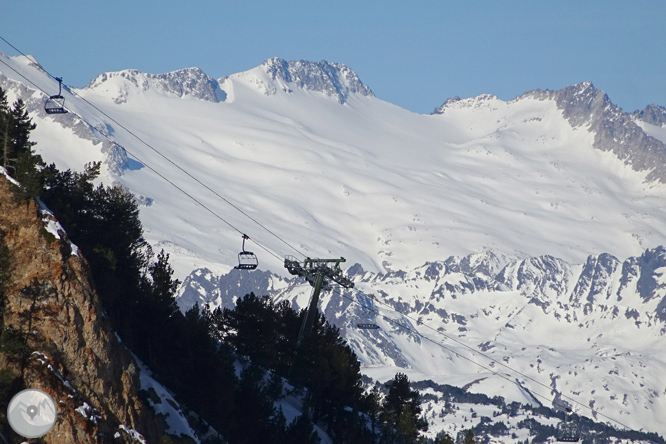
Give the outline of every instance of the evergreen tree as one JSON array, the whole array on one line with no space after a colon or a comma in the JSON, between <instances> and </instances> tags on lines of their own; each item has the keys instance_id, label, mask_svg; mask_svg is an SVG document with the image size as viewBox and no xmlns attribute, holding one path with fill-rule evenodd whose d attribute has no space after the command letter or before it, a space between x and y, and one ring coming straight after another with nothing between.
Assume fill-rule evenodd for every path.
<instances>
[{"instance_id":1,"label":"evergreen tree","mask_svg":"<svg viewBox=\"0 0 666 444\"><path fill-rule=\"evenodd\" d=\"M217 324L220 330L220 337L236 349L238 354L249 357L257 364L266 367L274 368L274 364L276 360L276 349L275 344L279 341L278 322L272 301L267 297L260 298L251 293L237 300L234 310L226 308L217 314Z\"/></svg>"},{"instance_id":2,"label":"evergreen tree","mask_svg":"<svg viewBox=\"0 0 666 444\"><path fill-rule=\"evenodd\" d=\"M298 359L296 355L296 339L305 311L298 313L290 307L286 300L276 305L267 297L260 297L250 294L238 299L233 309L216 310L210 315L214 334L217 339L232 346L237 353L289 380L293 385L307 389L304 413L315 423L323 423L335 442L372 442L372 436L358 413L359 408L363 409L366 405L363 401L359 361L340 335L339 329L327 322L323 316L317 315L311 335L304 341ZM264 390L267 395L276 390Z\"/></svg>"},{"instance_id":3,"label":"evergreen tree","mask_svg":"<svg viewBox=\"0 0 666 444\"><path fill-rule=\"evenodd\" d=\"M279 433L277 424L283 423L271 400L264 394L265 386L264 380L265 370L255 364L251 364L242 370L239 383L236 419L237 423L233 434L235 443L249 443L272 442L275 435Z\"/></svg>"},{"instance_id":4,"label":"evergreen tree","mask_svg":"<svg viewBox=\"0 0 666 444\"><path fill-rule=\"evenodd\" d=\"M379 389L376 385L371 390L364 398L363 401L365 409L370 419L371 431L372 437L372 441L374 442L379 422L379 419L381 411L381 401Z\"/></svg>"},{"instance_id":5,"label":"evergreen tree","mask_svg":"<svg viewBox=\"0 0 666 444\"><path fill-rule=\"evenodd\" d=\"M427 422L419 416L421 412L419 392L411 389L408 377L402 373L397 373L394 378L389 384L388 394L384 400L382 408L382 419L386 422L389 427L394 427L399 437L403 439L416 439L418 435L418 430L427 430Z\"/></svg>"},{"instance_id":6,"label":"evergreen tree","mask_svg":"<svg viewBox=\"0 0 666 444\"><path fill-rule=\"evenodd\" d=\"M137 324L135 328L137 340L137 353L145 356L148 363L153 367L160 356L168 355L172 350L172 343L174 339L171 334L176 328L175 324L179 322L181 315L177 304L175 295L179 282L172 279L173 271L168 262L169 256L162 250L155 261L148 266L149 278L145 282L144 295L137 302L137 319L142 319Z\"/></svg>"},{"instance_id":7,"label":"evergreen tree","mask_svg":"<svg viewBox=\"0 0 666 444\"><path fill-rule=\"evenodd\" d=\"M360 369L360 362L349 346L341 336L338 328L328 323L322 315L318 314L311 335L304 342L302 352L305 362L303 376L303 383L309 390L313 396L313 418L316 422L320 419L325 420L329 430L338 429L337 424L345 421L345 407L358 407L362 398L362 389Z\"/></svg>"},{"instance_id":8,"label":"evergreen tree","mask_svg":"<svg viewBox=\"0 0 666 444\"><path fill-rule=\"evenodd\" d=\"M476 443L473 431L471 430L473 429L468 429L465 434L464 441L463 439L463 444L474 444Z\"/></svg>"},{"instance_id":9,"label":"evergreen tree","mask_svg":"<svg viewBox=\"0 0 666 444\"><path fill-rule=\"evenodd\" d=\"M12 121L7 98L5 91L0 87L0 147L2 158L2 166L7 170L15 161L12 156L12 151L11 149L12 145L11 141Z\"/></svg>"},{"instance_id":10,"label":"evergreen tree","mask_svg":"<svg viewBox=\"0 0 666 444\"><path fill-rule=\"evenodd\" d=\"M434 444L455 444L454 440L453 439L448 433L444 432L441 432L436 436Z\"/></svg>"},{"instance_id":11,"label":"evergreen tree","mask_svg":"<svg viewBox=\"0 0 666 444\"><path fill-rule=\"evenodd\" d=\"M287 427L285 443L292 444L318 444L322 441L315 430L311 420L306 413L297 418Z\"/></svg>"},{"instance_id":12,"label":"evergreen tree","mask_svg":"<svg viewBox=\"0 0 666 444\"><path fill-rule=\"evenodd\" d=\"M403 407L402 411L397 420L396 425L396 432L399 437L403 439L400 440L407 442L413 442L418 436L418 431L414 416L409 405L405 404Z\"/></svg>"},{"instance_id":13,"label":"evergreen tree","mask_svg":"<svg viewBox=\"0 0 666 444\"><path fill-rule=\"evenodd\" d=\"M16 196L23 199L36 197L40 195L43 184L43 175L41 171L45 164L40 156L35 154L32 148L36 143L30 141L30 132L36 128L28 114L23 101L19 98L13 105L8 117L11 125L9 129L9 148L3 148L3 160L7 159L9 173L22 185Z\"/></svg>"}]
</instances>

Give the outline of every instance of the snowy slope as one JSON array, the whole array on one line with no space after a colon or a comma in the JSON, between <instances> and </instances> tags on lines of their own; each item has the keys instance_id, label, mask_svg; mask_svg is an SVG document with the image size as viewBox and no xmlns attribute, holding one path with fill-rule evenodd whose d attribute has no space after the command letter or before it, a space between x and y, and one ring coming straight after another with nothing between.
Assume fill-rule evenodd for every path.
<instances>
[{"instance_id":1,"label":"snowy slope","mask_svg":"<svg viewBox=\"0 0 666 444\"><path fill-rule=\"evenodd\" d=\"M461 337L469 347L487 348L488 353L525 371L557 392L583 395L603 411L620 415L631 426L666 433L657 421L666 411L663 389L664 358L654 352L663 346L663 321L655 318L660 297L648 302L630 291L611 304L594 300L588 313L585 300L569 301L589 259L610 253L619 262L666 243L666 186L657 180L646 182L654 157L639 157L646 142L659 157L663 150L663 127L635 118L636 127L620 135L615 126L631 119L587 82L559 92L533 92L506 103L490 95L448 101L432 115L418 115L381 100L345 65L271 60L252 70L216 80L195 68L157 75L130 70L103 74L77 93L99 109L64 91L71 114L47 117L41 109L45 97L20 75L0 64L0 84L11 97L26 99L36 124L36 151L62 168L81 169L87 161L105 160L104 183L122 183L139 197L145 234L155 249L165 248L181 280L198 268L207 268L190 276L190 298L214 299L215 280L234 266L241 242L239 230L253 238L247 246L259 255L261 270L271 270L279 275L257 273L238 284L237 293L264 278L268 290L304 306L309 296L310 286L286 281L281 259L285 254L347 258L347 265L362 264L359 288L382 297L385 302ZM392 310L378 308L381 330L374 339L347 327L344 331L372 377L385 381L399 368L409 370L410 376L461 385L488 377L474 386L491 396L500 393L525 403L530 399L517 385L455 358L466 348L450 352L394 326ZM434 307L447 313L430 318L421 313L436 294L422 267L455 256L463 258L477 252L497 258L480 279L501 287L471 289L464 298L445 298ZM531 301L533 290L517 282L518 270L552 256L560 291L534 290L541 305ZM30 61L0 55L1 59L43 89L56 92L58 86ZM344 327L360 316L342 302L322 301L322 308L330 319ZM445 266L434 274L451 285L474 280L474 275L457 274ZM223 221L162 180L150 168L159 172L222 217ZM178 169L176 164L224 197L229 204ZM611 288L616 296L623 276L615 270ZM420 329L424 335L441 342L434 332ZM590 389L602 380L608 389ZM269 228L278 238L247 217ZM161 157L143 142L169 158Z\"/></svg>"},{"instance_id":2,"label":"snowy slope","mask_svg":"<svg viewBox=\"0 0 666 444\"><path fill-rule=\"evenodd\" d=\"M580 263L589 254L607 252L623 258L662 243L666 233L664 225L664 187L644 184L645 172L635 172L612 154L591 148L594 136L583 127L572 127L554 101L523 98L507 103L488 95L454 102L438 115L417 115L369 95L347 91L343 105L334 95L272 78L268 62L253 70L224 78L213 88L224 101L206 100L182 92L182 85L192 84L192 70L182 70L183 84L173 88L146 81L146 75L131 71L101 76L78 93L308 256L342 256L371 270L380 271L417 266L426 261L488 249L501 253L526 257L547 254ZM118 181L153 203L141 211L150 242L171 252L180 278L199 265L219 270L233 266L241 235L135 162L127 162L121 177L108 172L104 181ZM113 122L74 97L67 103L134 155L186 189L236 227L281 256L295 252L182 173ZM85 162L103 158L102 145L85 140L66 140L54 123L72 116L36 117L37 150L48 160L79 170ZM261 267L280 271L281 261L264 254Z\"/></svg>"}]
</instances>

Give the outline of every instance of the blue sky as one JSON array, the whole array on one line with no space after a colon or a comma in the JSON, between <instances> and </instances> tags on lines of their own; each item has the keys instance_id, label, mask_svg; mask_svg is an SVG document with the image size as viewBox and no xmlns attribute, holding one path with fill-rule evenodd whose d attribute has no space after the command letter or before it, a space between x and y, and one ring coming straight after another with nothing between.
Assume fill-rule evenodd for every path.
<instances>
[{"instance_id":1,"label":"blue sky","mask_svg":"<svg viewBox=\"0 0 666 444\"><path fill-rule=\"evenodd\" d=\"M235 1L127 0L102 1L0 0L0 35L26 53L34 56L49 72L63 77L66 84L81 88L99 73L132 68L156 74L197 65L214 79L253 68L269 57L343 63L353 69L378 97L415 112L428 113L452 96L468 97L488 92L506 101L532 89L559 89L588 79L610 95L611 100L629 112L655 102L666 107L666 1L579 0L575 1L402 1L382 0ZM0 50L10 55L17 54L0 40Z\"/></svg>"}]
</instances>

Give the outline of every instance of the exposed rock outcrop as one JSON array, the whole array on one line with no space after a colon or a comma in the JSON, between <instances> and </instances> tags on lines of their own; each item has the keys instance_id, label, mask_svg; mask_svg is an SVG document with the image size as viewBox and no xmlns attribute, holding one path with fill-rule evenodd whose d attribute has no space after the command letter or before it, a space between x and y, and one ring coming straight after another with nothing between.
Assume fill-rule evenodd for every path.
<instances>
[{"instance_id":1,"label":"exposed rock outcrop","mask_svg":"<svg viewBox=\"0 0 666 444\"><path fill-rule=\"evenodd\" d=\"M652 125L659 126L666 126L666 107L660 106L656 104L652 104L647 106L642 110L637 110L631 115L638 120L640 120Z\"/></svg>"},{"instance_id":2,"label":"exposed rock outcrop","mask_svg":"<svg viewBox=\"0 0 666 444\"><path fill-rule=\"evenodd\" d=\"M145 91L152 90L165 93L179 97L190 97L195 99L213 102L218 102L217 92L218 88L217 81L206 74L199 68L193 67L162 74L152 74L144 73L135 69L130 69L117 72L103 73L99 75L87 85L86 89L102 91L115 91L114 101L118 104L125 103L128 95L131 90Z\"/></svg>"},{"instance_id":3,"label":"exposed rock outcrop","mask_svg":"<svg viewBox=\"0 0 666 444\"><path fill-rule=\"evenodd\" d=\"M610 151L634 170L646 173L646 181L666 183L666 145L648 134L635 122L635 118L661 127L666 121L666 110L656 105L650 105L645 110L635 112L632 116L613 103L605 92L596 88L591 82L582 82L556 91L548 90L537 90L526 93L516 98L512 102L528 99L545 100L553 100L572 127L584 127L594 134L593 148L605 151ZM443 114L450 107L477 107L500 100L495 96L485 94L469 99L463 99L456 97L449 99L442 105L434 110L433 114Z\"/></svg>"},{"instance_id":4,"label":"exposed rock outcrop","mask_svg":"<svg viewBox=\"0 0 666 444\"><path fill-rule=\"evenodd\" d=\"M17 203L13 199L10 182L0 174L0 229L11 254L12 276L5 298L4 326L27 335L28 352L22 364L5 353L0 353L0 368L10 369L16 374L22 373L26 386L47 391L58 404L58 419L56 425L43 439L45 443L92 443L157 441L158 427L151 413L139 396L139 369L132 356L117 339L104 312L89 276L85 260L78 256L76 247L70 244L64 232L58 230L59 224L42 219L51 217L39 208L37 202Z\"/></svg>"},{"instance_id":5,"label":"exposed rock outcrop","mask_svg":"<svg viewBox=\"0 0 666 444\"><path fill-rule=\"evenodd\" d=\"M326 95L334 97L342 104L348 99L351 94L359 94L365 96L375 96L369 88L363 84L357 74L351 69L344 65L339 63L301 61L288 61L278 58L273 58L266 61L262 66L274 81L278 80L292 85L298 88L325 93Z\"/></svg>"},{"instance_id":6,"label":"exposed rock outcrop","mask_svg":"<svg viewBox=\"0 0 666 444\"><path fill-rule=\"evenodd\" d=\"M564 117L575 127L580 126L588 126L590 131L595 132L594 147L601 150L612 152L634 170L648 172L645 180L666 183L666 146L658 140L646 134L623 109L612 103L605 91L598 90L591 82L583 82L557 91L539 90L520 96L555 100L558 106L563 112Z\"/></svg>"}]
</instances>

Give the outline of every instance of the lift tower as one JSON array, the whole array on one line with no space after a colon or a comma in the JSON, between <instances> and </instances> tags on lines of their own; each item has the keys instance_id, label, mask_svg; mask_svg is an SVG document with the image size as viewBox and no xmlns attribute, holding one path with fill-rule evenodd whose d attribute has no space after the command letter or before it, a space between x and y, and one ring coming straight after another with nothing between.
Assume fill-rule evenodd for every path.
<instances>
[{"instance_id":1,"label":"lift tower","mask_svg":"<svg viewBox=\"0 0 666 444\"><path fill-rule=\"evenodd\" d=\"M297 341L297 349L299 349L303 340L308 336L313 327L318 303L319 295L322 289L326 290L329 286L330 281L333 281L345 288L353 288L354 284L351 280L343 275L339 264L346 261L344 257L337 259L317 259L307 258L301 263L292 256L286 256L284 265L290 274L304 277L313 286L313 290L309 306L301 327Z\"/></svg>"}]
</instances>

